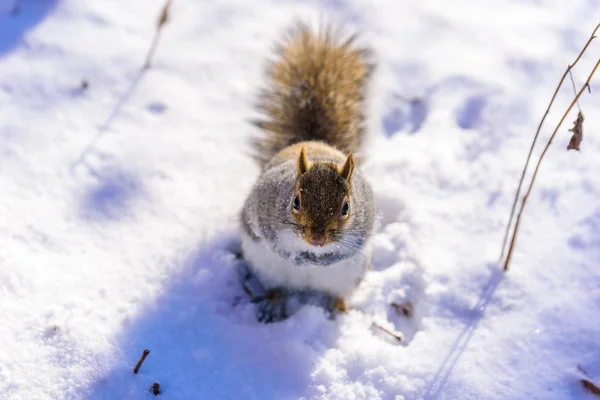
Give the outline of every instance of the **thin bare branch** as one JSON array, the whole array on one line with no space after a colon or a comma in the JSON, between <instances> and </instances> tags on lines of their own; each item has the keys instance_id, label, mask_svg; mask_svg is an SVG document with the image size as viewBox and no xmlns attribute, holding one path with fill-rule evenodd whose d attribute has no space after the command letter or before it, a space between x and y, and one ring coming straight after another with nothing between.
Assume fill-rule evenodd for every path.
<instances>
[{"instance_id":1,"label":"thin bare branch","mask_svg":"<svg viewBox=\"0 0 600 400\"><path fill-rule=\"evenodd\" d=\"M569 74L572 85L574 95L578 94L577 93L577 91L573 76L572 72L572 68L570 71L569 69ZM577 106L580 113L581 113L581 110L579 102L577 100Z\"/></svg>"},{"instance_id":2,"label":"thin bare branch","mask_svg":"<svg viewBox=\"0 0 600 400\"><path fill-rule=\"evenodd\" d=\"M523 210L529 197L542 161L559 129L569 113L589 84L600 63L600 59L599 59L590 73L585 83L578 92L577 95L563 115L547 143L539 159L533 174L527 191L523 198L519 212L517 216L516 221L506 259L504 265L504 270L507 270L510 262Z\"/></svg>"},{"instance_id":3,"label":"thin bare branch","mask_svg":"<svg viewBox=\"0 0 600 400\"><path fill-rule=\"evenodd\" d=\"M540 132L545 120L566 77L578 62L586 51L593 39L596 38L596 34L600 28L600 22L595 28L590 37L572 64L568 66L557 86L549 104L539 124L535 134L524 166L521 175L518 186L511 209L508 223L506 227L505 234L503 240L502 248L500 258L500 262L504 257L510 229L514 216L517 204L521 191L524 180L532 154Z\"/></svg>"},{"instance_id":4,"label":"thin bare branch","mask_svg":"<svg viewBox=\"0 0 600 400\"><path fill-rule=\"evenodd\" d=\"M148 69L150 67L152 59L154 55L163 26L169 21L169 9L173 0L167 0L161 11L159 18L157 21L155 34L150 48L149 49L144 66L144 69Z\"/></svg>"}]
</instances>

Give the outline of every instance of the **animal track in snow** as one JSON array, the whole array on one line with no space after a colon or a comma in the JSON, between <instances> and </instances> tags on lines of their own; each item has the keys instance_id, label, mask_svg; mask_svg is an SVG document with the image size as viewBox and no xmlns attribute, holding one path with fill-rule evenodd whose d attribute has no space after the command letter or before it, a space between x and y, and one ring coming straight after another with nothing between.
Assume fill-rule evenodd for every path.
<instances>
[{"instance_id":1,"label":"animal track in snow","mask_svg":"<svg viewBox=\"0 0 600 400\"><path fill-rule=\"evenodd\" d=\"M376 195L380 213L380 228L373 238L372 269L368 273L353 299L353 306L372 318L374 322L384 327L389 327L402 334L405 344L410 342L419 328L422 319L426 313L426 304L423 300L426 285L423 276L423 270L416 256L416 251L411 228L403 201L396 194L383 191L377 191Z\"/></svg>"},{"instance_id":2,"label":"animal track in snow","mask_svg":"<svg viewBox=\"0 0 600 400\"><path fill-rule=\"evenodd\" d=\"M152 102L147 105L147 110L153 114L155 114L155 115L164 113L167 109L167 107L164 103L156 101L157 102Z\"/></svg>"},{"instance_id":3,"label":"animal track in snow","mask_svg":"<svg viewBox=\"0 0 600 400\"><path fill-rule=\"evenodd\" d=\"M390 106L385 109L382 121L384 132L389 137L403 131L409 134L414 134L420 130L427 119L438 107L439 100L449 101L455 104L455 123L462 129L475 129L481 124L484 110L488 105L488 99L493 89L480 82L464 76L450 76L432 85L426 85L419 96L407 96L397 93L393 93L389 102ZM446 106L439 106L443 110Z\"/></svg>"},{"instance_id":4,"label":"animal track in snow","mask_svg":"<svg viewBox=\"0 0 600 400\"><path fill-rule=\"evenodd\" d=\"M428 104L425 98L416 97L411 99L406 99L396 96L397 98L394 102L392 107L384 114L382 122L385 134L389 137L403 130L407 127L408 133L413 134L420 130L422 125L427 117L429 110Z\"/></svg>"},{"instance_id":5,"label":"animal track in snow","mask_svg":"<svg viewBox=\"0 0 600 400\"><path fill-rule=\"evenodd\" d=\"M458 126L463 129L472 129L478 126L481 121L483 111L486 105L487 101L486 97L481 94L475 94L468 97L457 112L456 121Z\"/></svg>"}]
</instances>

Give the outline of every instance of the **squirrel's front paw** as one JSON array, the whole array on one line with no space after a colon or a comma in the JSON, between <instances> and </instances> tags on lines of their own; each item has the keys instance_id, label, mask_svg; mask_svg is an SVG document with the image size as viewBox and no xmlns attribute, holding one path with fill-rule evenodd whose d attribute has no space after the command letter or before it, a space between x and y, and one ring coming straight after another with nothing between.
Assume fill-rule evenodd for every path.
<instances>
[{"instance_id":1,"label":"squirrel's front paw","mask_svg":"<svg viewBox=\"0 0 600 400\"><path fill-rule=\"evenodd\" d=\"M327 295L323 300L323 306L327 314L330 319L334 319L339 314L347 312L348 308L344 299L339 297L331 296Z\"/></svg>"},{"instance_id":2,"label":"squirrel's front paw","mask_svg":"<svg viewBox=\"0 0 600 400\"><path fill-rule=\"evenodd\" d=\"M287 302L287 297L285 292L280 289L274 289L268 291L265 295L254 299L253 302L257 304L257 317L260 322L268 323L282 321L288 317Z\"/></svg>"},{"instance_id":3,"label":"squirrel's front paw","mask_svg":"<svg viewBox=\"0 0 600 400\"><path fill-rule=\"evenodd\" d=\"M308 304L320 307L325 310L325 314L328 318L333 320L339 314L347 312L348 308L344 298L338 297L331 294L319 291L310 290L301 292L299 296L302 304Z\"/></svg>"}]
</instances>

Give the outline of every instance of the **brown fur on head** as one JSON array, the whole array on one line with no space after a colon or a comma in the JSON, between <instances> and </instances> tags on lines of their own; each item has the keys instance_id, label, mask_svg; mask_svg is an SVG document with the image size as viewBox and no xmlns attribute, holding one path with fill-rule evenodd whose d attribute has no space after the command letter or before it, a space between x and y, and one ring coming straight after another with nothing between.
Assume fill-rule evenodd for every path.
<instances>
[{"instance_id":1,"label":"brown fur on head","mask_svg":"<svg viewBox=\"0 0 600 400\"><path fill-rule=\"evenodd\" d=\"M334 241L349 220L351 211L350 196L352 187L351 180L354 169L354 160L351 152L342 167L332 162L309 162L303 147L297 161L297 168L298 176L294 193L291 202L291 214L300 228L299 233L307 243L316 246L324 246Z\"/></svg>"}]
</instances>

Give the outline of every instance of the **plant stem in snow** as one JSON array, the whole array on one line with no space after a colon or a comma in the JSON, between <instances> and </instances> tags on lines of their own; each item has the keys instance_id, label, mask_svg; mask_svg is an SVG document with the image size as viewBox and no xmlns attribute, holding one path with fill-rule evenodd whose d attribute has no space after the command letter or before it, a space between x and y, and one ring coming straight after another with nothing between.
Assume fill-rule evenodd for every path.
<instances>
[{"instance_id":1,"label":"plant stem in snow","mask_svg":"<svg viewBox=\"0 0 600 400\"><path fill-rule=\"evenodd\" d=\"M587 49L594 38L596 33L600 28L600 22L595 28L587 42L573 63L568 66L561 79L541 120L536 131L524 166L521 175L518 186L512 206L508 224L507 224L503 241L500 262L504 258L504 254L506 247L510 230L523 183L525 176L535 145L543 124L565 79L567 76L578 62ZM507 268L508 263L505 263L505 271Z\"/></svg>"},{"instance_id":2,"label":"plant stem in snow","mask_svg":"<svg viewBox=\"0 0 600 400\"><path fill-rule=\"evenodd\" d=\"M146 60L144 66L144 70L149 68L159 40L160 34L164 25L168 22L169 18L169 8L173 0L167 0L162 10L158 20L154 37L150 48L147 54Z\"/></svg>"},{"instance_id":3,"label":"plant stem in snow","mask_svg":"<svg viewBox=\"0 0 600 400\"><path fill-rule=\"evenodd\" d=\"M523 198L519 212L517 216L511 240L504 265L504 270L507 271L510 262L516 239L518 229L523 210L530 194L542 161L556 134L569 113L573 107L578 101L580 97L586 88L589 88L589 84L600 63L600 59L599 59L590 73L585 83L579 91L574 99L563 115L547 143L539 159L533 174L527 191Z\"/></svg>"}]
</instances>

